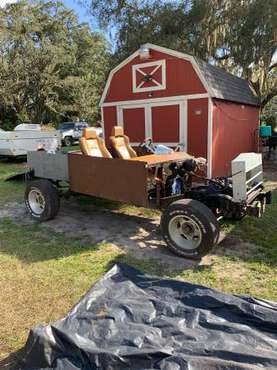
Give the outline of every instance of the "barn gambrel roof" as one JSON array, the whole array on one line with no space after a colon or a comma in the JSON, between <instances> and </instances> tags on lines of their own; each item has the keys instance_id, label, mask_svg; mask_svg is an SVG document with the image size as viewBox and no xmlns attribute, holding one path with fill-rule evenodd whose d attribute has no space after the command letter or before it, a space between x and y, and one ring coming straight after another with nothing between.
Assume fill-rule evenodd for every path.
<instances>
[{"instance_id":1,"label":"barn gambrel roof","mask_svg":"<svg viewBox=\"0 0 277 370\"><path fill-rule=\"evenodd\" d=\"M257 106L259 105L258 99L250 87L248 81L233 75L218 67L212 65L196 58L195 59L198 65L204 78L207 82L209 86L211 93L212 97L225 100Z\"/></svg>"},{"instance_id":2,"label":"barn gambrel roof","mask_svg":"<svg viewBox=\"0 0 277 370\"><path fill-rule=\"evenodd\" d=\"M186 54L170 49L149 43L144 45L144 46L162 53L171 55L191 62L192 65L211 98L221 99L233 102L252 105L259 106L259 102L257 97L247 81L223 70L222 68L216 67L197 58L190 55ZM100 106L104 103L112 77L120 69L134 58L139 55L139 50L138 50L124 60L111 71L107 82L100 101Z\"/></svg>"}]
</instances>

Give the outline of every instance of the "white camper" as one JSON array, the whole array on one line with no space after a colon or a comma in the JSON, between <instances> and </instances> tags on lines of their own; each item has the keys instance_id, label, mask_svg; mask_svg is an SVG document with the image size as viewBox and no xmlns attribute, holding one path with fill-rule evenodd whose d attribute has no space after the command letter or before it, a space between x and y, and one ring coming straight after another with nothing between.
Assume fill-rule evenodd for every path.
<instances>
[{"instance_id":1,"label":"white camper","mask_svg":"<svg viewBox=\"0 0 277 370\"><path fill-rule=\"evenodd\" d=\"M61 145L61 136L59 131L55 130L46 131L42 131L40 125L34 124L21 124L15 127L14 131L5 131L0 128L0 156L11 157L21 156L25 155L30 151L36 151L43 150L47 152L55 152Z\"/></svg>"}]
</instances>

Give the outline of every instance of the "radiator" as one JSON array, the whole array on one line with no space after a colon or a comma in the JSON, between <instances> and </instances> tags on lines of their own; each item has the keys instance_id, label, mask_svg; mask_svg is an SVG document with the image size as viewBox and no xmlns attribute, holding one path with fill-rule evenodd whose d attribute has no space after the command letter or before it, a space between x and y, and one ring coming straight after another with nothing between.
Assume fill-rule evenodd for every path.
<instances>
[{"instance_id":1,"label":"radiator","mask_svg":"<svg viewBox=\"0 0 277 370\"><path fill-rule=\"evenodd\" d=\"M242 153L232 161L232 176L233 196L233 201L238 202L246 201L251 192L263 184L263 177L262 158L262 154L252 153Z\"/></svg>"}]
</instances>

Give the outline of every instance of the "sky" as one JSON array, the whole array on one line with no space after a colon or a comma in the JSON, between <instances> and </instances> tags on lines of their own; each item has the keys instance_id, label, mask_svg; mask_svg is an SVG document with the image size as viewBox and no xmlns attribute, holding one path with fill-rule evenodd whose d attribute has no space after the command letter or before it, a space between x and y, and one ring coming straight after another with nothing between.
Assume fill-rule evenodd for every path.
<instances>
[{"instance_id":1,"label":"sky","mask_svg":"<svg viewBox=\"0 0 277 370\"><path fill-rule=\"evenodd\" d=\"M93 29L97 28L97 25L95 21L91 15L89 15L87 9L76 0L63 0L63 2L65 5L67 7L74 10L77 15L78 15L81 22L88 22L91 26ZM0 0L0 7L2 7L7 4L16 2L18 0Z\"/></svg>"},{"instance_id":2,"label":"sky","mask_svg":"<svg viewBox=\"0 0 277 370\"><path fill-rule=\"evenodd\" d=\"M73 9L78 16L80 21L89 23L92 30L95 31L104 32L99 29L97 22L89 13L86 7L85 6L80 4L80 1L76 0L63 0L64 5L68 8ZM104 33L107 39L111 45L112 50L114 50L115 40L115 31L116 31L114 27L112 27ZM84 0L85 4L86 0Z\"/></svg>"},{"instance_id":3,"label":"sky","mask_svg":"<svg viewBox=\"0 0 277 370\"><path fill-rule=\"evenodd\" d=\"M17 1L15 0L0 0L0 7L2 7L7 4L9 3L13 3Z\"/></svg>"},{"instance_id":4,"label":"sky","mask_svg":"<svg viewBox=\"0 0 277 370\"><path fill-rule=\"evenodd\" d=\"M76 0L63 0L63 2L67 8L73 9L78 16L79 16L79 20L82 22L88 22L93 28L96 27L96 23L93 19L91 15L89 15L87 10L84 5L80 5L80 3Z\"/></svg>"}]
</instances>

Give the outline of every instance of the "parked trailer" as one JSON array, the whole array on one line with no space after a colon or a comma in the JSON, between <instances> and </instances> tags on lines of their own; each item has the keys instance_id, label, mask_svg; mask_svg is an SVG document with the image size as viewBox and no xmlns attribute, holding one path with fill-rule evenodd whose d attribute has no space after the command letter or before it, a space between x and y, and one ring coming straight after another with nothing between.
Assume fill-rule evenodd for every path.
<instances>
[{"instance_id":1,"label":"parked trailer","mask_svg":"<svg viewBox=\"0 0 277 370\"><path fill-rule=\"evenodd\" d=\"M55 152L61 145L61 137L59 131L54 130L48 131L42 131L39 125L23 124L25 125L18 125L14 131L5 131L0 129L0 156L9 157L14 157L27 155L27 151L37 151L41 150Z\"/></svg>"},{"instance_id":2,"label":"parked trailer","mask_svg":"<svg viewBox=\"0 0 277 370\"><path fill-rule=\"evenodd\" d=\"M219 220L223 218L230 219L239 219L248 214L254 216L261 216L265 210L266 203L270 203L271 193L264 191L260 155L253 153L248 153L240 156L233 161L233 174L230 179L226 178L207 180L205 184L194 184L192 180L198 172L200 161L184 152L173 152L169 154L147 155L132 158L128 160L87 156L79 152L49 154L41 152L28 153L28 162L27 185L25 195L26 207L33 218L39 221L44 221L55 217L58 213L61 194L60 187L65 181L71 194L83 194L131 204L148 208L156 208L161 209L161 231L168 246L174 253L187 258L198 258L208 253L213 245L217 243L219 235Z\"/></svg>"}]
</instances>

